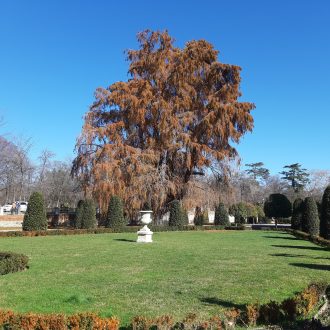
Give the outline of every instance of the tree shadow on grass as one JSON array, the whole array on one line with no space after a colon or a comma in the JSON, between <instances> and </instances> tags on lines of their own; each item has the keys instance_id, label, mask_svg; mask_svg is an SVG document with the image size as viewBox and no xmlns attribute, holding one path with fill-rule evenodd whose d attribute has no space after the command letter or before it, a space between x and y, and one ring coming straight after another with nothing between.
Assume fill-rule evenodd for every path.
<instances>
[{"instance_id":1,"label":"tree shadow on grass","mask_svg":"<svg viewBox=\"0 0 330 330\"><path fill-rule=\"evenodd\" d=\"M264 238L279 239L292 240L296 240L296 241L300 239L293 237L289 237L273 236L263 236Z\"/></svg>"},{"instance_id":2,"label":"tree shadow on grass","mask_svg":"<svg viewBox=\"0 0 330 330\"><path fill-rule=\"evenodd\" d=\"M199 300L203 303L207 305L217 305L226 308L231 308L244 309L245 305L241 304L236 304L232 302L219 299L220 298L212 297L207 297L203 298L199 298Z\"/></svg>"},{"instance_id":3,"label":"tree shadow on grass","mask_svg":"<svg viewBox=\"0 0 330 330\"><path fill-rule=\"evenodd\" d=\"M134 243L132 242L136 243L136 240L128 239L120 239L118 238L113 240L118 241L125 242Z\"/></svg>"},{"instance_id":4,"label":"tree shadow on grass","mask_svg":"<svg viewBox=\"0 0 330 330\"><path fill-rule=\"evenodd\" d=\"M306 268L316 270L330 271L330 265L315 264L301 263L290 263L290 265L298 267Z\"/></svg>"},{"instance_id":5,"label":"tree shadow on grass","mask_svg":"<svg viewBox=\"0 0 330 330\"><path fill-rule=\"evenodd\" d=\"M281 253L277 253L273 254L269 254L270 256L281 257L304 257L308 258L309 256L301 254L297 254Z\"/></svg>"},{"instance_id":6,"label":"tree shadow on grass","mask_svg":"<svg viewBox=\"0 0 330 330\"><path fill-rule=\"evenodd\" d=\"M328 248L310 246L306 246L290 245L271 245L272 247L289 248L297 249L310 250L323 251L327 251L330 249Z\"/></svg>"}]
</instances>

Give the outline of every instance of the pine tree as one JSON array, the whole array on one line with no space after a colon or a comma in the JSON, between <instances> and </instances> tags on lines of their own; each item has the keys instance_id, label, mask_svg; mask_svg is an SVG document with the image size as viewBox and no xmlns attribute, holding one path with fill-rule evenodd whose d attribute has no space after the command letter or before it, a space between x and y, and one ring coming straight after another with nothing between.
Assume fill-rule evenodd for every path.
<instances>
[{"instance_id":1,"label":"pine tree","mask_svg":"<svg viewBox=\"0 0 330 330\"><path fill-rule=\"evenodd\" d=\"M304 204L304 210L302 226L303 231L307 232L308 233L313 236L319 236L320 221L318 216L318 212L317 207L315 200L311 197L307 197L305 200Z\"/></svg>"},{"instance_id":2,"label":"pine tree","mask_svg":"<svg viewBox=\"0 0 330 330\"><path fill-rule=\"evenodd\" d=\"M115 195L113 195L110 200L107 214L107 218L106 227L112 228L118 230L124 227L126 224L123 211L123 204L121 198Z\"/></svg>"},{"instance_id":3,"label":"pine tree","mask_svg":"<svg viewBox=\"0 0 330 330\"><path fill-rule=\"evenodd\" d=\"M321 209L320 229L320 236L321 236L326 239L330 239L330 184L325 190L323 195Z\"/></svg>"},{"instance_id":4,"label":"pine tree","mask_svg":"<svg viewBox=\"0 0 330 330\"><path fill-rule=\"evenodd\" d=\"M201 208L200 207L196 207L195 211L194 224L197 226L202 226L207 222L206 215L207 217L206 213L202 212Z\"/></svg>"},{"instance_id":5,"label":"pine tree","mask_svg":"<svg viewBox=\"0 0 330 330\"><path fill-rule=\"evenodd\" d=\"M97 227L96 212L94 201L90 199L87 199L82 202L80 202L77 208L76 214L76 218L75 227L78 229L91 229Z\"/></svg>"},{"instance_id":6,"label":"pine tree","mask_svg":"<svg viewBox=\"0 0 330 330\"><path fill-rule=\"evenodd\" d=\"M302 168L301 169L301 164L297 163L293 164L284 166L285 169L288 169L279 173L283 175L282 179L285 180L289 181L290 184L293 190L297 193L304 188L304 187L309 181L309 174L306 169Z\"/></svg>"},{"instance_id":7,"label":"pine tree","mask_svg":"<svg viewBox=\"0 0 330 330\"><path fill-rule=\"evenodd\" d=\"M44 201L42 194L38 192L33 192L29 200L27 210L24 216L23 224L22 226L24 231L28 231L45 230L47 229L47 221L45 208Z\"/></svg>"},{"instance_id":8,"label":"pine tree","mask_svg":"<svg viewBox=\"0 0 330 330\"><path fill-rule=\"evenodd\" d=\"M291 228L295 230L302 230L302 219L304 211L304 202L301 198L297 198L294 202L293 205L293 209L291 221Z\"/></svg>"},{"instance_id":9,"label":"pine tree","mask_svg":"<svg viewBox=\"0 0 330 330\"><path fill-rule=\"evenodd\" d=\"M220 225L227 226L230 224L229 221L229 216L224 204L222 203L218 203L220 204L216 207L215 212L214 224L216 225Z\"/></svg>"}]
</instances>

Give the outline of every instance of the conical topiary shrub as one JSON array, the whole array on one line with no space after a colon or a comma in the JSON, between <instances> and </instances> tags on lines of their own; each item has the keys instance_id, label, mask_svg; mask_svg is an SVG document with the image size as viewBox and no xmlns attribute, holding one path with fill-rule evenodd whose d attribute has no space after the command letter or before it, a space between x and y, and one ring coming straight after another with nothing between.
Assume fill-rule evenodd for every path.
<instances>
[{"instance_id":1,"label":"conical topiary shrub","mask_svg":"<svg viewBox=\"0 0 330 330\"><path fill-rule=\"evenodd\" d=\"M126 224L123 211L123 204L121 198L115 195L111 197L109 204L107 215L106 227L112 228L118 230L119 230L125 226Z\"/></svg>"},{"instance_id":2,"label":"conical topiary shrub","mask_svg":"<svg viewBox=\"0 0 330 330\"><path fill-rule=\"evenodd\" d=\"M317 206L315 201L312 197L308 197L305 199L304 206L304 212L302 220L302 229L307 233L308 233L313 236L318 236L319 234L320 223L318 215L318 211Z\"/></svg>"},{"instance_id":3,"label":"conical topiary shrub","mask_svg":"<svg viewBox=\"0 0 330 330\"><path fill-rule=\"evenodd\" d=\"M173 226L178 227L182 226L183 215L181 206L179 201L177 200L175 200L171 202L169 208L170 215L169 216L169 226Z\"/></svg>"},{"instance_id":4,"label":"conical topiary shrub","mask_svg":"<svg viewBox=\"0 0 330 330\"><path fill-rule=\"evenodd\" d=\"M330 184L325 190L323 195L321 207L320 231L320 236L321 236L326 239L330 239Z\"/></svg>"},{"instance_id":5,"label":"conical topiary shrub","mask_svg":"<svg viewBox=\"0 0 330 330\"><path fill-rule=\"evenodd\" d=\"M216 225L220 225L227 226L230 224L229 221L229 216L224 204L222 203L218 203L220 204L216 207L215 212L214 224Z\"/></svg>"},{"instance_id":6,"label":"conical topiary shrub","mask_svg":"<svg viewBox=\"0 0 330 330\"><path fill-rule=\"evenodd\" d=\"M206 223L208 219L207 218L207 213L202 211L200 207L196 207L195 211L194 224L197 226L202 226Z\"/></svg>"},{"instance_id":7,"label":"conical topiary shrub","mask_svg":"<svg viewBox=\"0 0 330 330\"><path fill-rule=\"evenodd\" d=\"M27 210L24 216L23 224L22 227L24 231L29 231L46 230L47 228L47 221L45 208L44 201L42 194L38 192L33 192L29 200Z\"/></svg>"},{"instance_id":8,"label":"conical topiary shrub","mask_svg":"<svg viewBox=\"0 0 330 330\"><path fill-rule=\"evenodd\" d=\"M293 210L291 220L291 228L295 230L302 230L302 219L304 211L304 201L300 198L298 198L294 201L293 206Z\"/></svg>"},{"instance_id":9,"label":"conical topiary shrub","mask_svg":"<svg viewBox=\"0 0 330 330\"><path fill-rule=\"evenodd\" d=\"M78 229L91 229L97 227L96 212L94 201L90 199L87 199L83 201L79 201L76 213L76 217L75 226Z\"/></svg>"}]
</instances>

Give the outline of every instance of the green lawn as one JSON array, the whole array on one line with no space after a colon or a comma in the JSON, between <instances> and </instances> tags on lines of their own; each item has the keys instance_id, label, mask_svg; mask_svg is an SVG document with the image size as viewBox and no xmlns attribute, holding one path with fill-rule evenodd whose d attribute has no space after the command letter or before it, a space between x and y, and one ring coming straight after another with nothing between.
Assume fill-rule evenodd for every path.
<instances>
[{"instance_id":1,"label":"green lawn","mask_svg":"<svg viewBox=\"0 0 330 330\"><path fill-rule=\"evenodd\" d=\"M30 268L24 272L0 276L0 308L22 311L74 313L80 311L95 311L103 316L116 315L125 323L133 316L140 314L152 316L171 314L179 318L192 311L204 317L217 313L220 309L258 301L262 303L271 300L281 300L304 288L312 281L330 281L330 254L328 250L284 233L253 231L229 231L225 232L167 232L154 234L154 244L135 244L136 235L128 233L91 235L6 238L0 238L0 251L11 251L24 253L30 257Z\"/></svg>"}]
</instances>

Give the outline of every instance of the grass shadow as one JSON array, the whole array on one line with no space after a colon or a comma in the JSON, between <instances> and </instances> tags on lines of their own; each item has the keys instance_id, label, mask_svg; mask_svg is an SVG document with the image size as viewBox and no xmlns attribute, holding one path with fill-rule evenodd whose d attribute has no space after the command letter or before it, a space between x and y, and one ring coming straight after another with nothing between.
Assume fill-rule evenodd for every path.
<instances>
[{"instance_id":1,"label":"grass shadow","mask_svg":"<svg viewBox=\"0 0 330 330\"><path fill-rule=\"evenodd\" d=\"M199 298L200 301L205 304L210 305L217 305L226 308L231 308L244 309L245 305L241 304L236 304L230 301L221 300L221 299L214 297L206 297L202 298Z\"/></svg>"},{"instance_id":2,"label":"grass shadow","mask_svg":"<svg viewBox=\"0 0 330 330\"><path fill-rule=\"evenodd\" d=\"M125 242L134 243L132 242L136 243L136 240L128 239L127 239L119 238L121 239L117 238L113 240L118 241Z\"/></svg>"},{"instance_id":3,"label":"grass shadow","mask_svg":"<svg viewBox=\"0 0 330 330\"><path fill-rule=\"evenodd\" d=\"M330 249L328 248L310 246L306 246L290 245L270 245L273 247L288 248L299 249L308 250L323 251L327 251Z\"/></svg>"},{"instance_id":4,"label":"grass shadow","mask_svg":"<svg viewBox=\"0 0 330 330\"><path fill-rule=\"evenodd\" d=\"M317 270L330 271L330 265L318 264L299 263L291 263L289 264L293 266L300 267L310 269Z\"/></svg>"}]
</instances>

